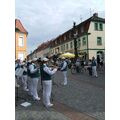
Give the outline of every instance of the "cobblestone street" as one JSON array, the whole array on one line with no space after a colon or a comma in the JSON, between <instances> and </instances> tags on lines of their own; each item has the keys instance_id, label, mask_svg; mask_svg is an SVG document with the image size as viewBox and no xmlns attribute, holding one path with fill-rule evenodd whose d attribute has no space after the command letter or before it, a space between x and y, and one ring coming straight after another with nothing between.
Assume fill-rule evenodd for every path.
<instances>
[{"instance_id":1,"label":"cobblestone street","mask_svg":"<svg viewBox=\"0 0 120 120\"><path fill-rule=\"evenodd\" d=\"M18 95L26 99L26 101L32 103L32 105L26 108L20 106L20 103L24 102L24 100L19 100L21 99L16 100L16 120L104 120L105 114L105 79L104 72L98 72L98 78L95 78L91 76L89 76L87 72L78 74L71 74L69 69L68 74L68 84L67 86L63 86L61 85L63 78L63 77L62 73L58 71L53 78L53 88L52 95L54 106L54 107L49 110L46 109L42 104L42 100L40 102L34 101L33 101L31 97L26 94L21 88L21 86L18 90ZM40 90L40 80L39 82L39 95L41 96L41 100L42 98L42 94Z\"/></svg>"}]
</instances>

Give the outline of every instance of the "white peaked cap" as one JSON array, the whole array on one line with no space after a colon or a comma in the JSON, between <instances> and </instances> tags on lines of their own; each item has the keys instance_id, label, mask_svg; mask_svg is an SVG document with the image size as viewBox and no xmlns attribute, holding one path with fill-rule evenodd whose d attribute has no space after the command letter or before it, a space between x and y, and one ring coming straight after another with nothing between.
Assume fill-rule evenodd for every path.
<instances>
[{"instance_id":1,"label":"white peaked cap","mask_svg":"<svg viewBox=\"0 0 120 120\"><path fill-rule=\"evenodd\" d=\"M32 62L33 61L37 61L39 59L37 58L33 58Z\"/></svg>"},{"instance_id":2,"label":"white peaked cap","mask_svg":"<svg viewBox=\"0 0 120 120\"><path fill-rule=\"evenodd\" d=\"M25 61L24 63L23 61L21 65L25 65Z\"/></svg>"},{"instance_id":3,"label":"white peaked cap","mask_svg":"<svg viewBox=\"0 0 120 120\"><path fill-rule=\"evenodd\" d=\"M27 61L30 62L32 62L32 60Z\"/></svg>"},{"instance_id":4,"label":"white peaked cap","mask_svg":"<svg viewBox=\"0 0 120 120\"><path fill-rule=\"evenodd\" d=\"M50 59L46 58L41 59L44 61L48 61Z\"/></svg>"}]
</instances>

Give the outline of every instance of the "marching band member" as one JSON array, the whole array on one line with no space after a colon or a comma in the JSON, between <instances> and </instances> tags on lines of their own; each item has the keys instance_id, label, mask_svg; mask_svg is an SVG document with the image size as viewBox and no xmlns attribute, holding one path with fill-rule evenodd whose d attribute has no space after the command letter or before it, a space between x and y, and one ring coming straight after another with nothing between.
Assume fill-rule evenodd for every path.
<instances>
[{"instance_id":1,"label":"marching band member","mask_svg":"<svg viewBox=\"0 0 120 120\"><path fill-rule=\"evenodd\" d=\"M29 60L27 63L27 75L28 87L29 91L28 94L31 95L32 95L32 81L30 75L30 65L32 64L32 60Z\"/></svg>"},{"instance_id":2,"label":"marching band member","mask_svg":"<svg viewBox=\"0 0 120 120\"><path fill-rule=\"evenodd\" d=\"M23 67L23 74L22 78L23 86L24 91L28 91L30 90L26 87L28 87L27 82L27 68L25 63L24 62L22 63Z\"/></svg>"},{"instance_id":3,"label":"marching band member","mask_svg":"<svg viewBox=\"0 0 120 120\"><path fill-rule=\"evenodd\" d=\"M31 81L31 90L33 97L34 100L40 100L40 97L38 97L37 86L38 86L38 82L40 75L40 69L41 68L37 67L37 58L34 58L31 65L29 66Z\"/></svg>"},{"instance_id":4,"label":"marching band member","mask_svg":"<svg viewBox=\"0 0 120 120\"><path fill-rule=\"evenodd\" d=\"M41 78L43 86L43 103L48 109L48 107L52 107L53 105L52 103L51 105L50 98L51 98L52 84L51 75L52 77L53 73L54 75L57 70L57 67L56 67L52 69L50 67L49 68L47 64L49 60L50 59L44 58L43 59L43 64L41 68Z\"/></svg>"},{"instance_id":5,"label":"marching band member","mask_svg":"<svg viewBox=\"0 0 120 120\"><path fill-rule=\"evenodd\" d=\"M64 57L62 57L61 69L60 70L62 71L64 78L64 80L63 85L67 85L67 62L66 62Z\"/></svg>"}]
</instances>

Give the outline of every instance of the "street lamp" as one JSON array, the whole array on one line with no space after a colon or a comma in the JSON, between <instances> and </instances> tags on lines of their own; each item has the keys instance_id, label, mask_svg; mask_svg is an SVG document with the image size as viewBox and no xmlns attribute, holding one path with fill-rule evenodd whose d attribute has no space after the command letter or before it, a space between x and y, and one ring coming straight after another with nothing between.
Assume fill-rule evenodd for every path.
<instances>
[{"instance_id":1,"label":"street lamp","mask_svg":"<svg viewBox=\"0 0 120 120\"><path fill-rule=\"evenodd\" d=\"M77 45L77 35L78 35L76 31L76 24L77 23L73 22L73 33L74 43L74 47L75 59L76 60L78 56Z\"/></svg>"}]
</instances>

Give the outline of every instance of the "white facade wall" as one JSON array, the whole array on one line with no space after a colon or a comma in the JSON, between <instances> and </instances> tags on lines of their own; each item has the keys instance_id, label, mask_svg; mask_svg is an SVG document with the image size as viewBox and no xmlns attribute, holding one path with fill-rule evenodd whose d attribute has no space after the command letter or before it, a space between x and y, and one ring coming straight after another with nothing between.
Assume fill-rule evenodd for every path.
<instances>
[{"instance_id":1,"label":"white facade wall","mask_svg":"<svg viewBox=\"0 0 120 120\"><path fill-rule=\"evenodd\" d=\"M88 46L89 44L88 48L91 48L96 49L94 48L99 49L105 49L105 25L103 22L103 31L95 31L94 26L94 22L91 22L90 25L88 32L89 33L90 33L92 34L88 36ZM97 45L97 37L102 37L102 45L100 46Z\"/></svg>"},{"instance_id":2,"label":"white facade wall","mask_svg":"<svg viewBox=\"0 0 120 120\"><path fill-rule=\"evenodd\" d=\"M43 53L44 53L42 49L41 51L37 52L37 58L41 58L40 57L42 58L43 57Z\"/></svg>"},{"instance_id":3,"label":"white facade wall","mask_svg":"<svg viewBox=\"0 0 120 120\"><path fill-rule=\"evenodd\" d=\"M103 26L103 31L99 31L97 30L96 32L94 24L96 22L91 22L89 28L88 33L92 33L89 35L88 36L88 49L90 49L89 52L89 59L90 59L94 56L96 59L97 55L98 50L99 51L103 51L104 53L105 45L105 24L103 23L102 22ZM97 45L97 37L101 37L102 39L102 45Z\"/></svg>"}]
</instances>

